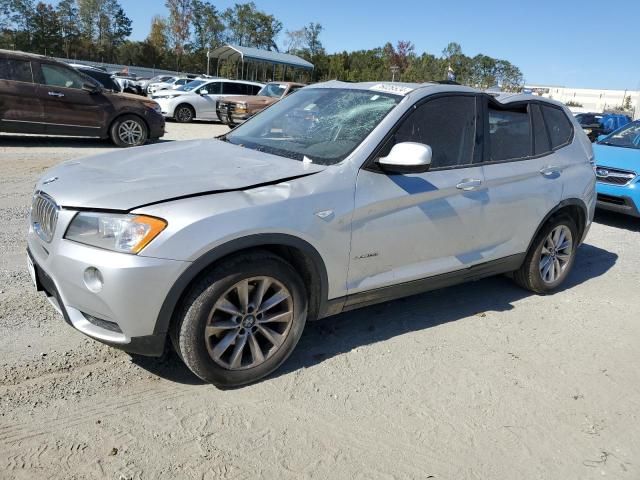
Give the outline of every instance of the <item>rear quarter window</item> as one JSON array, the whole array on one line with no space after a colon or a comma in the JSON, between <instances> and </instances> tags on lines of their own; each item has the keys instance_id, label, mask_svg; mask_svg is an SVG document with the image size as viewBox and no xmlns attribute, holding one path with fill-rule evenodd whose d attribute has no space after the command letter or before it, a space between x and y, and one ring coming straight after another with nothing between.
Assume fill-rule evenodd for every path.
<instances>
[{"instance_id":1,"label":"rear quarter window","mask_svg":"<svg viewBox=\"0 0 640 480\"><path fill-rule=\"evenodd\" d=\"M24 82L33 83L33 77L31 63L30 61L6 58L2 58L0 61L0 79Z\"/></svg>"},{"instance_id":2,"label":"rear quarter window","mask_svg":"<svg viewBox=\"0 0 640 480\"><path fill-rule=\"evenodd\" d=\"M564 111L559 108L543 105L541 108L550 138L552 148L554 149L569 143L573 134L573 129L571 123L564 112Z\"/></svg>"},{"instance_id":3,"label":"rear quarter window","mask_svg":"<svg viewBox=\"0 0 640 480\"><path fill-rule=\"evenodd\" d=\"M496 108L489 104L489 130L490 152L490 161L500 161L521 159L526 158L531 156L531 122L527 106L504 108Z\"/></svg>"}]
</instances>

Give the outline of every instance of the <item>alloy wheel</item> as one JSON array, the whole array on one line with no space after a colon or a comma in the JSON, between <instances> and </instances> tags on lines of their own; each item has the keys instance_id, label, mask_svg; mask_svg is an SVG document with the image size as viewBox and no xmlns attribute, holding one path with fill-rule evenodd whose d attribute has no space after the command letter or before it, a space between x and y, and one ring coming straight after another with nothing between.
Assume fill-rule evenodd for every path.
<instances>
[{"instance_id":1,"label":"alloy wheel","mask_svg":"<svg viewBox=\"0 0 640 480\"><path fill-rule=\"evenodd\" d=\"M138 122L134 120L127 120L122 122L118 128L118 136L122 142L131 145L137 145L141 142L144 137L144 131L142 125Z\"/></svg>"},{"instance_id":2,"label":"alloy wheel","mask_svg":"<svg viewBox=\"0 0 640 480\"><path fill-rule=\"evenodd\" d=\"M541 277L544 283L549 284L553 284L563 275L570 263L573 252L573 240L571 230L565 225L559 225L550 232L543 242L539 267Z\"/></svg>"},{"instance_id":3,"label":"alloy wheel","mask_svg":"<svg viewBox=\"0 0 640 480\"><path fill-rule=\"evenodd\" d=\"M215 304L210 313L205 328L205 343L210 356L214 362L228 370L242 370L258 366L275 354L285 341L293 323L294 316L292 295L286 287L276 279L266 276L258 276L239 281L224 293Z\"/></svg>"}]
</instances>

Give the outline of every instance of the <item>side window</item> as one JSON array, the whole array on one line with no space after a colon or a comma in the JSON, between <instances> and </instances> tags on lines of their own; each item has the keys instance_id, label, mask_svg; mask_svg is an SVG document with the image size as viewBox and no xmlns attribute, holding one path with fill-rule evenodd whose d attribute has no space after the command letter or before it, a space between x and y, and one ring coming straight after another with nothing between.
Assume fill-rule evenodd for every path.
<instances>
[{"instance_id":1,"label":"side window","mask_svg":"<svg viewBox=\"0 0 640 480\"><path fill-rule=\"evenodd\" d=\"M22 60L12 59L0 59L0 79L32 83L33 81L31 62Z\"/></svg>"},{"instance_id":2,"label":"side window","mask_svg":"<svg viewBox=\"0 0 640 480\"><path fill-rule=\"evenodd\" d=\"M490 161L503 161L529 157L532 153L531 128L531 123L529 114L527 110L527 105L514 108L499 108L489 103L488 108Z\"/></svg>"},{"instance_id":3,"label":"side window","mask_svg":"<svg viewBox=\"0 0 640 480\"><path fill-rule=\"evenodd\" d=\"M293 93L303 87L297 86L292 86L289 91L288 90L287 96Z\"/></svg>"},{"instance_id":4,"label":"side window","mask_svg":"<svg viewBox=\"0 0 640 480\"><path fill-rule=\"evenodd\" d=\"M239 83L223 82L222 94L229 95L243 95L245 91L243 84Z\"/></svg>"},{"instance_id":5,"label":"side window","mask_svg":"<svg viewBox=\"0 0 640 480\"><path fill-rule=\"evenodd\" d=\"M250 89L249 94L252 95L257 95L258 93L262 88L261 86L255 85L250 85L249 87Z\"/></svg>"},{"instance_id":6,"label":"side window","mask_svg":"<svg viewBox=\"0 0 640 480\"><path fill-rule=\"evenodd\" d=\"M433 99L417 107L415 111L399 126L391 140L384 149L383 154L387 155L394 144L404 142L416 142L431 146L433 154L431 169L452 167L473 164L474 146L476 134L476 98L472 96L452 96Z\"/></svg>"},{"instance_id":7,"label":"side window","mask_svg":"<svg viewBox=\"0 0 640 480\"><path fill-rule=\"evenodd\" d=\"M85 81L83 77L70 69L56 65L43 63L41 66L44 84L50 86L69 88L81 89Z\"/></svg>"},{"instance_id":8,"label":"side window","mask_svg":"<svg viewBox=\"0 0 640 480\"><path fill-rule=\"evenodd\" d=\"M548 106L542 106L543 115L549 132L552 148L556 148L569 142L573 134L573 130L570 122L562 109Z\"/></svg>"},{"instance_id":9,"label":"side window","mask_svg":"<svg viewBox=\"0 0 640 480\"><path fill-rule=\"evenodd\" d=\"M539 105L532 104L530 107L531 108L533 125L534 139L534 155L542 155L548 153L552 150L549 137Z\"/></svg>"},{"instance_id":10,"label":"side window","mask_svg":"<svg viewBox=\"0 0 640 480\"><path fill-rule=\"evenodd\" d=\"M209 95L214 94L220 94L221 92L221 87L222 83L220 82L216 82L208 84L207 84L198 89L197 93L202 93L203 89L207 91Z\"/></svg>"}]
</instances>

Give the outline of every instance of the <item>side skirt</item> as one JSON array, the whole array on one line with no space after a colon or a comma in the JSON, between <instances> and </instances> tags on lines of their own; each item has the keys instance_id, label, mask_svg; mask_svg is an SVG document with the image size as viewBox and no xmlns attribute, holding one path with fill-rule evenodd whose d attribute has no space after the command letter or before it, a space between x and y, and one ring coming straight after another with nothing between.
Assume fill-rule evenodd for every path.
<instances>
[{"instance_id":1,"label":"side skirt","mask_svg":"<svg viewBox=\"0 0 640 480\"><path fill-rule=\"evenodd\" d=\"M463 283L479 280L488 277L515 271L521 267L527 253L522 253L477 265L464 269L390 286L367 291L334 299L328 300L327 316L383 302L389 301L451 286Z\"/></svg>"}]
</instances>

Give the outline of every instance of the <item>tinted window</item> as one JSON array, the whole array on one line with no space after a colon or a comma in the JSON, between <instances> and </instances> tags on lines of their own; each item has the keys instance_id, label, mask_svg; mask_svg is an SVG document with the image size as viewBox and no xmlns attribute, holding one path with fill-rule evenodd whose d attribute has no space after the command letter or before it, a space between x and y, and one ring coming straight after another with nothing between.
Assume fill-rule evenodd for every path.
<instances>
[{"instance_id":1,"label":"tinted window","mask_svg":"<svg viewBox=\"0 0 640 480\"><path fill-rule=\"evenodd\" d=\"M105 72L101 72L89 69L85 70L83 69L78 70L84 74L98 81L104 88L116 91L120 91L118 87L112 79L110 74Z\"/></svg>"},{"instance_id":2,"label":"tinted window","mask_svg":"<svg viewBox=\"0 0 640 480\"><path fill-rule=\"evenodd\" d=\"M531 105L532 118L533 122L534 140L534 155L541 155L549 152L552 150L551 145L540 108L538 105Z\"/></svg>"},{"instance_id":3,"label":"tinted window","mask_svg":"<svg viewBox=\"0 0 640 480\"><path fill-rule=\"evenodd\" d=\"M434 99L421 105L402 123L385 149L385 156L394 144L404 142L416 142L431 146L433 154L431 169L464 165L473 163L473 158L476 129L476 98L471 96L454 96Z\"/></svg>"},{"instance_id":4,"label":"tinted window","mask_svg":"<svg viewBox=\"0 0 640 480\"><path fill-rule=\"evenodd\" d=\"M226 95L246 95L246 89L244 84L238 83L223 82L222 93Z\"/></svg>"},{"instance_id":5,"label":"tinted window","mask_svg":"<svg viewBox=\"0 0 640 480\"><path fill-rule=\"evenodd\" d=\"M531 156L531 126L529 114L526 105L519 108L499 109L490 103L488 107L489 134L490 150L490 161L500 161L524 158Z\"/></svg>"},{"instance_id":6,"label":"tinted window","mask_svg":"<svg viewBox=\"0 0 640 480\"><path fill-rule=\"evenodd\" d=\"M257 95L260 91L262 87L255 85L248 85L249 89L249 95Z\"/></svg>"},{"instance_id":7,"label":"tinted window","mask_svg":"<svg viewBox=\"0 0 640 480\"><path fill-rule=\"evenodd\" d=\"M12 59L0 59L0 79L27 82L33 82L31 63L28 61Z\"/></svg>"},{"instance_id":8,"label":"tinted window","mask_svg":"<svg viewBox=\"0 0 640 480\"><path fill-rule=\"evenodd\" d=\"M45 85L60 87L81 89L85 81L81 75L70 69L58 65L48 64L41 64L42 73Z\"/></svg>"},{"instance_id":9,"label":"tinted window","mask_svg":"<svg viewBox=\"0 0 640 480\"><path fill-rule=\"evenodd\" d=\"M551 144L554 149L569 142L572 136L572 127L569 120L561 109L547 106L541 106L543 114L551 140Z\"/></svg>"}]
</instances>

